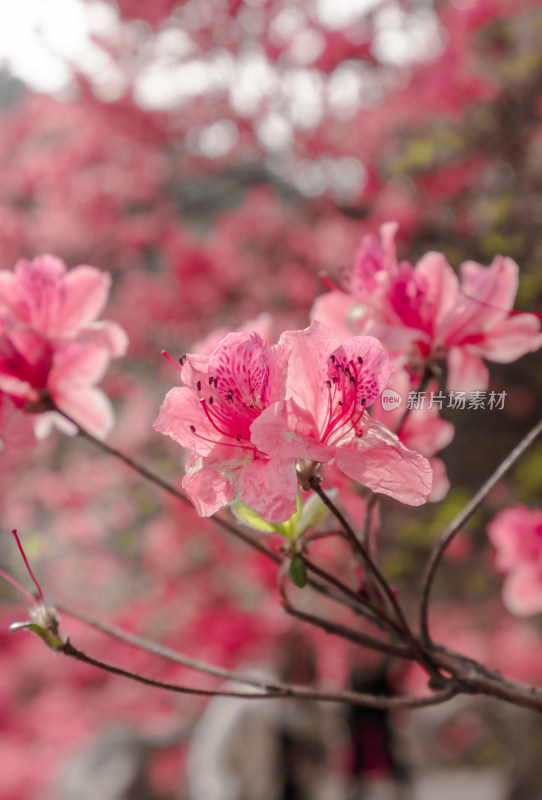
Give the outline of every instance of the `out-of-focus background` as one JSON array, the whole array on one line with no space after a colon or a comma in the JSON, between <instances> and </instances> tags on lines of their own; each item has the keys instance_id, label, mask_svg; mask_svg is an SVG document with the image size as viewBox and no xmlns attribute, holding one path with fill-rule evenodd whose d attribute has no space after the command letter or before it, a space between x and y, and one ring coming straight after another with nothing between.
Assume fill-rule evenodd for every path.
<instances>
[{"instance_id":1,"label":"out-of-focus background","mask_svg":"<svg viewBox=\"0 0 542 800\"><path fill-rule=\"evenodd\" d=\"M442 250L455 268L467 258L486 264L499 252L520 263L521 282L516 309L542 311L542 9L538 0L298 0L19 0L0 3L0 268L9 270L18 258L53 252L71 266L85 262L112 273L114 285L106 317L122 324L130 337L128 356L112 367L102 386L114 402L118 421L110 442L174 481L180 481L182 453L151 428L161 401L178 376L159 353L165 349L176 358L219 329L225 332L255 319L278 336L282 330L305 327L315 297L326 290L321 274L338 285L365 235L391 219L399 222L398 255L414 262L427 250ZM0 797L4 800L289 800L371 797L451 797L538 800L542 738L539 716L466 698L432 710L389 715L318 706L214 701L207 707L194 697L175 697L110 677L52 654L28 633L8 634L7 626L27 613L10 586L1 582ZM275 567L86 444L54 435L38 444L22 420L3 427L0 457L0 562L28 586L9 530L17 527L48 596L213 663L384 691L421 688L417 676L317 632L294 625L280 608ZM433 623L442 639L521 680L542 681L542 635L539 622L513 620L501 606L499 577L483 530L492 513L515 502L540 503L542 448L537 446L493 493L457 545L439 581ZM457 427L453 445L443 455L452 487L444 501L415 514L388 504L382 544L385 572L405 593L416 590L423 558L439 532L535 420L542 396L542 372L535 353L512 365L491 365L491 389L508 392L504 410L445 412ZM65 630L86 649L141 671L206 687L209 680L117 643L67 617ZM366 764L362 730L382 741ZM249 760L248 790L238 788Z\"/></svg>"}]
</instances>

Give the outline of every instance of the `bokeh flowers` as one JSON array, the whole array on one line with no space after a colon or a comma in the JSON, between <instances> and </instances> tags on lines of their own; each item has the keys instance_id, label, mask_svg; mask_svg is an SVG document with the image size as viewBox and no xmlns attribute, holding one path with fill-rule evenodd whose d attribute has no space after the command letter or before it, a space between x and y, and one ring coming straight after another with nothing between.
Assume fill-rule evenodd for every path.
<instances>
[{"instance_id":1,"label":"bokeh flowers","mask_svg":"<svg viewBox=\"0 0 542 800\"><path fill-rule=\"evenodd\" d=\"M512 312L518 288L519 266L510 258L496 256L489 268L469 260L459 267L461 282L442 253L428 252L414 265L406 261L397 262L394 240L397 223L386 223L381 230L381 242L372 236L365 236L344 291L337 289L319 298L313 308L313 318L339 327L343 331L357 332L377 336L396 356L401 355L411 370L419 375L436 360L447 357L448 389L466 391L487 390L489 375L483 359L508 364L529 352L537 350L542 344L539 319L533 314Z\"/></svg>"},{"instance_id":2,"label":"bokeh flowers","mask_svg":"<svg viewBox=\"0 0 542 800\"><path fill-rule=\"evenodd\" d=\"M0 270L0 391L8 396L20 408L36 414L35 431L38 436L45 436L53 422L68 431L72 428L54 409L63 411L96 436L105 437L113 425L113 414L110 400L95 386L103 377L111 358L123 355L127 346L127 336L117 323L97 320L107 300L111 282L109 275L89 266L80 266L68 271L63 261L46 254L31 261L19 260L12 271Z\"/></svg>"},{"instance_id":3,"label":"bokeh flowers","mask_svg":"<svg viewBox=\"0 0 542 800\"><path fill-rule=\"evenodd\" d=\"M542 510L532 510L524 506L519 505L502 511L492 520L487 529L488 538L497 551L496 558L496 567L506 575L503 591L503 602L511 613L521 616L528 616L542 611Z\"/></svg>"}]
</instances>

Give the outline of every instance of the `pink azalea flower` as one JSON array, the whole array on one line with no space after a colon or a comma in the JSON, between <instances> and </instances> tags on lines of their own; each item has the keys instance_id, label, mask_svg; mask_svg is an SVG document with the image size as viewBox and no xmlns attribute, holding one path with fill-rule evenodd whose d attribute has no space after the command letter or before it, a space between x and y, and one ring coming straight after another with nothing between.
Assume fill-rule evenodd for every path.
<instances>
[{"instance_id":1,"label":"pink azalea flower","mask_svg":"<svg viewBox=\"0 0 542 800\"><path fill-rule=\"evenodd\" d=\"M110 275L90 266L82 265L67 271L64 262L52 255L42 255L31 261L22 259L17 262L13 271L0 270L0 315L9 327L23 325L40 332L52 342L83 337L88 342L94 342L108 350L111 356L122 356L127 349L127 335L116 323L96 321L107 301L111 284Z\"/></svg>"},{"instance_id":2,"label":"pink azalea flower","mask_svg":"<svg viewBox=\"0 0 542 800\"><path fill-rule=\"evenodd\" d=\"M95 321L106 301L110 285L110 276L88 266L79 266L68 273L62 261L51 256L42 256L31 261L20 260L13 271L0 270L0 392L7 394L18 407L36 415L35 430L37 436L47 435L53 423L67 432L74 432L73 426L52 409L55 405L96 436L104 437L112 427L113 415L110 401L95 386L103 377L111 357L122 355L126 350L127 336L116 323Z\"/></svg>"},{"instance_id":3,"label":"pink azalea flower","mask_svg":"<svg viewBox=\"0 0 542 800\"><path fill-rule=\"evenodd\" d=\"M500 571L507 573L503 589L503 602L510 612L519 616L528 616L542 611L542 510L531 510L524 506L519 505L500 512L487 527L487 534L497 552L496 565Z\"/></svg>"},{"instance_id":4,"label":"pink azalea flower","mask_svg":"<svg viewBox=\"0 0 542 800\"><path fill-rule=\"evenodd\" d=\"M397 262L393 240L397 226L389 222L381 228L381 244L372 236L365 237L344 294L337 290L318 299L312 317L332 324L344 308L344 319L350 331L377 336L396 354L407 354L414 373L419 373L434 360L448 356L448 388L462 391L485 390L488 385L488 371L483 362L483 358L501 363L508 363L542 346L539 320L532 314L511 314L518 286L519 268L512 259L496 256L489 268L470 261L460 265L461 283L442 253L429 252L414 266L407 261Z\"/></svg>"},{"instance_id":5,"label":"pink azalea flower","mask_svg":"<svg viewBox=\"0 0 542 800\"><path fill-rule=\"evenodd\" d=\"M168 393L154 427L192 451L182 485L201 516L210 516L237 496L267 520L275 522L287 520L295 513L296 477L292 462L277 458L270 459L267 453L255 445L251 438L251 426L265 408L282 396L284 363L280 347L268 348L258 333L239 333L228 334L209 355L189 355L182 358L181 376L185 386L173 389Z\"/></svg>"},{"instance_id":6,"label":"pink azalea flower","mask_svg":"<svg viewBox=\"0 0 542 800\"><path fill-rule=\"evenodd\" d=\"M410 387L409 377L405 370L400 369L395 371L387 388L396 392L403 401L392 410L385 410L381 402L375 403L371 409L371 417L397 432L400 440L407 448L417 451L428 459L433 473L433 482L431 492L427 499L431 502L438 502L446 496L450 486L444 463L434 455L449 445L452 440L455 432L453 424L441 418L436 403L431 407L413 408L401 425L406 406L406 400ZM426 398L437 392L437 383L434 382L427 387Z\"/></svg>"},{"instance_id":7,"label":"pink azalea flower","mask_svg":"<svg viewBox=\"0 0 542 800\"><path fill-rule=\"evenodd\" d=\"M339 469L348 476L377 492L386 494L408 504L417 505L424 503L431 489L431 469L425 457L406 448L391 431L369 417L366 410L380 395L387 385L393 370L393 358L374 337L352 337L341 345L326 326L314 321L310 327L302 331L284 333L279 341L288 361L285 397L266 409L251 425L252 442L260 449L275 457L324 463L335 459Z\"/></svg>"}]
</instances>

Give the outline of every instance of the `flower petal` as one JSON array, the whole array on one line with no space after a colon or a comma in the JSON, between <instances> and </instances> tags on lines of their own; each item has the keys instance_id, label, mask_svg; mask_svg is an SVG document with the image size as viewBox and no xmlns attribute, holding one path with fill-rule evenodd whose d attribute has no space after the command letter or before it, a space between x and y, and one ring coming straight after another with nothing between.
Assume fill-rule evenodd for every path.
<instances>
[{"instance_id":1,"label":"flower petal","mask_svg":"<svg viewBox=\"0 0 542 800\"><path fill-rule=\"evenodd\" d=\"M299 406L292 397L284 401L276 403L268 408L251 424L251 440L259 450L272 456L283 458L303 459L320 461L325 463L333 457L333 450L320 442L316 421L310 412Z\"/></svg>"},{"instance_id":2,"label":"flower petal","mask_svg":"<svg viewBox=\"0 0 542 800\"><path fill-rule=\"evenodd\" d=\"M497 363L509 363L519 358L529 352L537 351L542 345L542 335L538 318L533 315L525 313L509 317L494 325L481 342L476 345L476 349L486 358Z\"/></svg>"},{"instance_id":3,"label":"flower petal","mask_svg":"<svg viewBox=\"0 0 542 800\"><path fill-rule=\"evenodd\" d=\"M169 436L179 444L192 450L200 456L218 455L223 452L223 438L213 427L205 415L201 401L195 391L187 387L177 387L168 392L153 427L159 432ZM232 450L230 446L224 454L224 458L231 457Z\"/></svg>"},{"instance_id":4,"label":"flower petal","mask_svg":"<svg viewBox=\"0 0 542 800\"><path fill-rule=\"evenodd\" d=\"M275 458L269 460L259 459L248 465L241 474L239 482L240 496L244 503L257 512L264 521L275 522L283 522L290 519L296 511L296 503L297 481L295 470L295 461Z\"/></svg>"},{"instance_id":5,"label":"flower petal","mask_svg":"<svg viewBox=\"0 0 542 800\"><path fill-rule=\"evenodd\" d=\"M502 594L503 601L507 609L514 615L525 617L542 612L542 571L538 565L524 565L507 577L504 584Z\"/></svg>"},{"instance_id":6,"label":"flower petal","mask_svg":"<svg viewBox=\"0 0 542 800\"><path fill-rule=\"evenodd\" d=\"M283 333L279 340L279 346L284 348L288 365L288 376L286 382L286 394L293 399L299 408L309 410L312 414L318 430L323 429L328 410L328 398L326 393L322 390L328 378L328 358L339 345L337 339L328 327L314 320L309 327L303 330Z\"/></svg>"},{"instance_id":7,"label":"flower petal","mask_svg":"<svg viewBox=\"0 0 542 800\"><path fill-rule=\"evenodd\" d=\"M109 400L103 392L91 386L81 386L71 385L62 390L51 392L56 405L61 410L65 412L84 428L98 438L103 439L109 434L114 424L113 408Z\"/></svg>"},{"instance_id":8,"label":"flower petal","mask_svg":"<svg viewBox=\"0 0 542 800\"><path fill-rule=\"evenodd\" d=\"M404 447L395 436L384 428L373 423L367 430L362 440L355 439L351 448L341 447L336 450L337 466L348 476L378 493L386 494L408 505L421 505L426 501L432 487L432 471L428 460L418 453Z\"/></svg>"},{"instance_id":9,"label":"flower petal","mask_svg":"<svg viewBox=\"0 0 542 800\"><path fill-rule=\"evenodd\" d=\"M447 386L448 390L469 392L478 390L485 391L489 384L489 373L480 356L465 347L452 347L448 354L448 369Z\"/></svg>"},{"instance_id":10,"label":"flower petal","mask_svg":"<svg viewBox=\"0 0 542 800\"><path fill-rule=\"evenodd\" d=\"M332 355L337 359L347 363L354 362L353 369L356 377L357 397L358 403L364 402L364 408L369 407L382 393L388 385L394 369L393 357L383 346L379 340L371 336L351 337L333 351ZM361 363L357 360L361 358Z\"/></svg>"},{"instance_id":11,"label":"flower petal","mask_svg":"<svg viewBox=\"0 0 542 800\"><path fill-rule=\"evenodd\" d=\"M229 482L228 478L213 469L208 469L201 466L201 459L191 457L187 466L188 470L182 481L182 486L190 500L193 504L199 516L207 517L212 515L229 502L235 498L236 493Z\"/></svg>"},{"instance_id":12,"label":"flower petal","mask_svg":"<svg viewBox=\"0 0 542 800\"><path fill-rule=\"evenodd\" d=\"M61 316L57 324L55 333L50 335L63 336L69 336L74 334L77 330L90 324L97 318L106 304L111 284L111 278L109 274L87 265L82 265L70 270L64 280L65 293L62 305Z\"/></svg>"}]
</instances>

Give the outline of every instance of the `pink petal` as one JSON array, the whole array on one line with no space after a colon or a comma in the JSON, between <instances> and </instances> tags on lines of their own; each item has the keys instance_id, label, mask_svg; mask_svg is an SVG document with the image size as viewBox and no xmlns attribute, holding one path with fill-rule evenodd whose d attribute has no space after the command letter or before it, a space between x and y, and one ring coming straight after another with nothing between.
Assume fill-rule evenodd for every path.
<instances>
[{"instance_id":1,"label":"pink petal","mask_svg":"<svg viewBox=\"0 0 542 800\"><path fill-rule=\"evenodd\" d=\"M91 323L96 319L103 309L107 301L111 283L110 275L90 266L83 265L70 270L67 274L64 281L65 293L61 311L62 315L56 327L56 333L50 335L68 336Z\"/></svg>"},{"instance_id":2,"label":"pink petal","mask_svg":"<svg viewBox=\"0 0 542 800\"><path fill-rule=\"evenodd\" d=\"M434 503L438 502L445 498L450 488L450 482L448 479L445 466L441 459L435 458L430 458L429 461L433 474L433 479L432 488L427 500Z\"/></svg>"},{"instance_id":3,"label":"pink petal","mask_svg":"<svg viewBox=\"0 0 542 800\"><path fill-rule=\"evenodd\" d=\"M190 354L183 357L181 360L182 365L181 370L181 377L184 384L195 389L199 380L204 385L207 383L209 374L209 357L205 355Z\"/></svg>"},{"instance_id":4,"label":"pink petal","mask_svg":"<svg viewBox=\"0 0 542 800\"><path fill-rule=\"evenodd\" d=\"M539 565L527 565L508 576L504 584L502 595L505 606L511 613L521 617L525 617L542 612L542 571Z\"/></svg>"},{"instance_id":5,"label":"pink petal","mask_svg":"<svg viewBox=\"0 0 542 800\"><path fill-rule=\"evenodd\" d=\"M437 452L446 447L452 441L455 431L454 425L450 422L439 418L437 408L428 409L412 410L405 422L400 434L401 441L409 448L417 451L428 458Z\"/></svg>"},{"instance_id":6,"label":"pink petal","mask_svg":"<svg viewBox=\"0 0 542 800\"><path fill-rule=\"evenodd\" d=\"M73 424L60 414L56 412L44 412L34 416L34 429L35 439L42 440L49 436L54 428L69 436L76 436L78 432L77 425Z\"/></svg>"},{"instance_id":7,"label":"pink petal","mask_svg":"<svg viewBox=\"0 0 542 800\"><path fill-rule=\"evenodd\" d=\"M87 385L97 383L102 379L109 364L109 354L102 348L89 344L85 344L73 341L69 341L58 349L54 354L53 365L48 382L49 388L64 386L70 383L83 384Z\"/></svg>"},{"instance_id":8,"label":"pink petal","mask_svg":"<svg viewBox=\"0 0 542 800\"><path fill-rule=\"evenodd\" d=\"M18 398L22 401L24 398L35 402L39 400L39 395L29 382L13 376L0 373L0 392L4 393L10 397L14 401ZM23 407L23 402L19 402L18 405Z\"/></svg>"},{"instance_id":9,"label":"pink petal","mask_svg":"<svg viewBox=\"0 0 542 800\"><path fill-rule=\"evenodd\" d=\"M211 425L203 410L202 404L195 391L187 387L177 387L168 392L153 427L159 432L169 436L179 444L192 450L201 456L218 455L222 452L225 459L237 451L230 447L226 449L219 446L223 443L223 439Z\"/></svg>"},{"instance_id":10,"label":"pink petal","mask_svg":"<svg viewBox=\"0 0 542 800\"><path fill-rule=\"evenodd\" d=\"M195 458L191 458L187 466L188 470L182 481L182 486L195 508L198 516L207 517L212 515L229 502L235 498L235 493L226 477L211 469L198 467L202 460Z\"/></svg>"},{"instance_id":11,"label":"pink petal","mask_svg":"<svg viewBox=\"0 0 542 800\"><path fill-rule=\"evenodd\" d=\"M429 252L420 259L415 268L416 275L418 280L422 279L425 284L425 294L433 307L432 316L432 329L438 332L438 327L447 314L457 307L457 299L459 287L457 276L443 254L436 252Z\"/></svg>"},{"instance_id":12,"label":"pink petal","mask_svg":"<svg viewBox=\"0 0 542 800\"><path fill-rule=\"evenodd\" d=\"M533 315L526 313L508 317L495 325L488 331L483 340L476 345L476 349L486 358L497 363L509 363L519 358L529 352L537 351L542 345L542 337L539 320Z\"/></svg>"},{"instance_id":13,"label":"pink petal","mask_svg":"<svg viewBox=\"0 0 542 800\"><path fill-rule=\"evenodd\" d=\"M219 393L225 396L229 388L239 398L239 402L251 403L253 398L258 398L263 406L267 405L269 375L268 352L267 345L257 333L234 332L227 335L213 351L209 357L209 375L217 379Z\"/></svg>"},{"instance_id":14,"label":"pink petal","mask_svg":"<svg viewBox=\"0 0 542 800\"><path fill-rule=\"evenodd\" d=\"M12 270L0 270L0 311L8 317L11 321L26 324L30 323L30 315L27 298L20 283Z\"/></svg>"},{"instance_id":15,"label":"pink petal","mask_svg":"<svg viewBox=\"0 0 542 800\"><path fill-rule=\"evenodd\" d=\"M43 333L55 335L57 321L61 316L61 310L63 299L63 290L66 268L63 262L58 258L48 255L43 255L31 261L21 260L15 265L14 274L24 298L26 310L19 303L17 306L21 321L26 321Z\"/></svg>"},{"instance_id":16,"label":"pink petal","mask_svg":"<svg viewBox=\"0 0 542 800\"><path fill-rule=\"evenodd\" d=\"M447 359L448 369L447 386L448 390L469 392L478 390L483 391L487 389L489 382L489 373L480 356L472 352L466 347L461 347L453 347L449 350Z\"/></svg>"},{"instance_id":17,"label":"pink petal","mask_svg":"<svg viewBox=\"0 0 542 800\"><path fill-rule=\"evenodd\" d=\"M450 313L448 320L444 320L439 334L445 346L450 347L464 343L478 344L500 322L507 316L516 296L518 284L518 267L511 259L497 256L490 267L485 267L475 262L466 262L460 266L462 281L459 297L460 304L456 310Z\"/></svg>"},{"instance_id":18,"label":"pink petal","mask_svg":"<svg viewBox=\"0 0 542 800\"><path fill-rule=\"evenodd\" d=\"M350 309L353 305L353 300L351 296L341 291L334 291L322 295L317 298L313 305L310 315L311 320L316 320L328 326L339 341L343 341L351 336L355 333L355 328L352 330L348 322L348 314Z\"/></svg>"},{"instance_id":19,"label":"pink petal","mask_svg":"<svg viewBox=\"0 0 542 800\"><path fill-rule=\"evenodd\" d=\"M114 416L111 403L104 393L98 389L92 387L71 385L60 390L51 392L54 400L59 409L65 412L90 433L101 439L105 438L112 429L114 422Z\"/></svg>"},{"instance_id":20,"label":"pink petal","mask_svg":"<svg viewBox=\"0 0 542 800\"><path fill-rule=\"evenodd\" d=\"M321 443L316 421L310 412L299 406L292 397L265 409L262 413L251 425L251 440L261 452L281 458L302 458L318 461L325 463L333 457L333 450Z\"/></svg>"},{"instance_id":21,"label":"pink petal","mask_svg":"<svg viewBox=\"0 0 542 800\"><path fill-rule=\"evenodd\" d=\"M350 293L357 299L363 300L378 288L380 276L390 274L395 274L397 270L397 263L395 241L395 235L399 225L393 221L382 225L380 229L380 243L375 236L370 234L364 237L359 251L356 258L350 281Z\"/></svg>"},{"instance_id":22,"label":"pink petal","mask_svg":"<svg viewBox=\"0 0 542 800\"><path fill-rule=\"evenodd\" d=\"M53 358L53 349L47 339L33 328L21 326L13 329L7 333L0 335L0 373L4 381L9 378L26 383L35 388L42 389L47 386Z\"/></svg>"},{"instance_id":23,"label":"pink petal","mask_svg":"<svg viewBox=\"0 0 542 800\"><path fill-rule=\"evenodd\" d=\"M467 261L460 266L461 282L461 289L464 296L475 303L486 319L492 317L498 319L503 317L513 306L519 286L519 267L512 259L498 255L494 258L490 267L485 267L473 261Z\"/></svg>"},{"instance_id":24,"label":"pink petal","mask_svg":"<svg viewBox=\"0 0 542 800\"><path fill-rule=\"evenodd\" d=\"M338 358L345 357L346 361L354 360L354 367L358 389L358 401L365 399L365 408L370 407L388 385L394 369L393 357L375 337L366 336L350 338L332 352ZM358 357L362 357L362 364L358 363Z\"/></svg>"},{"instance_id":25,"label":"pink petal","mask_svg":"<svg viewBox=\"0 0 542 800\"><path fill-rule=\"evenodd\" d=\"M487 534L490 541L497 551L496 565L499 570L510 571L522 564L537 563L542 562L542 511L533 511L524 506L518 505L504 510L497 514L487 527Z\"/></svg>"},{"instance_id":26,"label":"pink petal","mask_svg":"<svg viewBox=\"0 0 542 800\"><path fill-rule=\"evenodd\" d=\"M273 458L268 461L263 459L258 459L244 469L240 476L239 484L240 496L244 503L257 512L264 521L275 522L282 522L291 518L296 511L296 503L297 481L295 469L295 461Z\"/></svg>"},{"instance_id":27,"label":"pink petal","mask_svg":"<svg viewBox=\"0 0 542 800\"><path fill-rule=\"evenodd\" d=\"M337 465L346 475L376 492L386 494L408 505L420 505L425 502L432 488L432 472L429 462L421 455L404 447L393 434L378 426L377 432L368 428L362 440L354 439L351 447L336 448Z\"/></svg>"},{"instance_id":28,"label":"pink petal","mask_svg":"<svg viewBox=\"0 0 542 800\"><path fill-rule=\"evenodd\" d=\"M322 390L328 378L328 359L339 343L331 331L321 323L313 321L309 327L301 331L285 332L280 337L279 344L284 350L288 361L287 396L291 397L300 408L310 410L316 422L317 430L323 429L328 410L328 397Z\"/></svg>"},{"instance_id":29,"label":"pink petal","mask_svg":"<svg viewBox=\"0 0 542 800\"><path fill-rule=\"evenodd\" d=\"M89 343L103 348L109 353L110 357L120 357L125 355L129 342L127 334L121 326L114 322L106 321L102 321L93 324L78 334L76 339L80 342Z\"/></svg>"}]
</instances>

